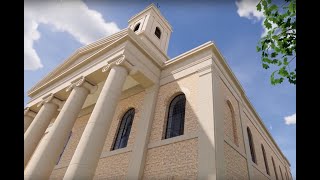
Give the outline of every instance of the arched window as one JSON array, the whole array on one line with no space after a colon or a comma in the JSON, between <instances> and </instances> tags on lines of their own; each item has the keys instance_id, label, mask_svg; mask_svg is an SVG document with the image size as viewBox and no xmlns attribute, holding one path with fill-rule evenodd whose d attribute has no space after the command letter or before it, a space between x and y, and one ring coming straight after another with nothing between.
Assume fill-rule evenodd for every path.
<instances>
[{"instance_id":1,"label":"arched window","mask_svg":"<svg viewBox=\"0 0 320 180\"><path fill-rule=\"evenodd\" d=\"M280 172L282 180L284 180L283 177L282 171L280 165L279 166Z\"/></svg>"},{"instance_id":2,"label":"arched window","mask_svg":"<svg viewBox=\"0 0 320 180\"><path fill-rule=\"evenodd\" d=\"M249 143L251 156L253 162L257 164L256 159L255 151L254 146L252 135L251 131L250 131L249 127L247 127L247 131Z\"/></svg>"},{"instance_id":3,"label":"arched window","mask_svg":"<svg viewBox=\"0 0 320 180\"><path fill-rule=\"evenodd\" d=\"M265 166L267 174L270 175L268 164L268 162L266 156L265 150L263 145L261 143L261 147L263 155Z\"/></svg>"},{"instance_id":4,"label":"arched window","mask_svg":"<svg viewBox=\"0 0 320 180\"><path fill-rule=\"evenodd\" d=\"M126 112L122 118L117 134L112 150L114 150L126 147L129 137L133 120L134 118L135 113L135 109L132 108Z\"/></svg>"},{"instance_id":5,"label":"arched window","mask_svg":"<svg viewBox=\"0 0 320 180\"><path fill-rule=\"evenodd\" d=\"M160 27L156 27L155 32L155 34L160 40L161 36L161 32L159 28Z\"/></svg>"},{"instance_id":6,"label":"arched window","mask_svg":"<svg viewBox=\"0 0 320 180\"><path fill-rule=\"evenodd\" d=\"M139 23L135 26L134 31L135 32L139 29L140 25L140 23Z\"/></svg>"},{"instance_id":7,"label":"arched window","mask_svg":"<svg viewBox=\"0 0 320 180\"><path fill-rule=\"evenodd\" d=\"M276 180L278 180L278 176L277 173L276 168L273 157L272 158L272 163L273 165L276 178Z\"/></svg>"},{"instance_id":8,"label":"arched window","mask_svg":"<svg viewBox=\"0 0 320 180\"><path fill-rule=\"evenodd\" d=\"M181 135L184 133L184 127L185 109L186 99L184 94L179 94L181 95L178 95L171 101L168 112L167 124L165 138L166 139Z\"/></svg>"},{"instance_id":9,"label":"arched window","mask_svg":"<svg viewBox=\"0 0 320 180\"><path fill-rule=\"evenodd\" d=\"M233 140L236 145L239 146L238 137L237 131L237 127L236 123L234 110L232 106L230 101L228 100L227 99L227 104L229 112L228 114L232 115L231 116L232 129L233 133L232 131L233 135ZM226 119L229 120L229 119L230 118Z\"/></svg>"}]
</instances>

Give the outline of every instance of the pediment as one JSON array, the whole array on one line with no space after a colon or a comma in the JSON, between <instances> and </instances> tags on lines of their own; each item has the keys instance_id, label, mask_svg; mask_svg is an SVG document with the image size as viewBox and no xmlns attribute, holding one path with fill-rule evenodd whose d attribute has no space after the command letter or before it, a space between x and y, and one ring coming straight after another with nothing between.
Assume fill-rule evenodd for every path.
<instances>
[{"instance_id":1,"label":"pediment","mask_svg":"<svg viewBox=\"0 0 320 180\"><path fill-rule=\"evenodd\" d=\"M126 34L127 29L125 29L121 31L112 35L101 39L93 43L87 45L78 49L69 57L62 63L56 68L52 71L34 86L28 91L28 94L52 79L74 67L91 56L92 56L112 43L116 41L122 37Z\"/></svg>"}]
</instances>

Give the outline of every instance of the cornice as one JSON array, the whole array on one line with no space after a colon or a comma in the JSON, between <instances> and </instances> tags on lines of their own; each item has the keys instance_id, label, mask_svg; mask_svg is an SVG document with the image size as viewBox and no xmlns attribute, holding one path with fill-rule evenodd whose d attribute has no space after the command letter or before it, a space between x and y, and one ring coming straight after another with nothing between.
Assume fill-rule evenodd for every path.
<instances>
[{"instance_id":1,"label":"cornice","mask_svg":"<svg viewBox=\"0 0 320 180\"><path fill-rule=\"evenodd\" d=\"M128 28L126 28L114 34L113 35L102 38L98 40L97 41L82 47L78 49L70 56L65 60L56 68L43 78L28 91L28 95L32 94L32 93L46 82L54 75L58 72L62 70L66 67L71 64L81 56L101 47L102 46L110 42L120 38L124 35L126 34Z\"/></svg>"},{"instance_id":2,"label":"cornice","mask_svg":"<svg viewBox=\"0 0 320 180\"><path fill-rule=\"evenodd\" d=\"M211 49L213 44L210 40L209 42L207 42L186 52L179 55L171 59L166 62L165 61L165 66L162 68L164 69L170 66L174 65L178 63L182 63L180 62L185 60L185 59L198 53L201 51L205 50L205 49L209 48Z\"/></svg>"}]
</instances>

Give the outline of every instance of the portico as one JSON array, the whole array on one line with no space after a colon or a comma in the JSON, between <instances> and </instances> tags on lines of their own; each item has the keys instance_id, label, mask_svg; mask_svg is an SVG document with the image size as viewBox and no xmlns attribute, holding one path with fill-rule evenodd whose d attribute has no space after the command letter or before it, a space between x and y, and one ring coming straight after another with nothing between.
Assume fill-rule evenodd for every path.
<instances>
[{"instance_id":1,"label":"portico","mask_svg":"<svg viewBox=\"0 0 320 180\"><path fill-rule=\"evenodd\" d=\"M65 175L64 179L75 179L84 178L89 179L93 178L110 124L112 118L120 96L122 91L133 87L143 89L149 89L154 86L158 87L160 75L160 66L159 62L155 61L150 53L144 51L135 45L136 36L131 29L126 29L118 34L123 34L116 45L112 44L95 52L89 52L91 56L67 69L66 66L62 76L54 77L53 74L51 82L40 86L29 93L35 96L28 105L25 114L25 128L27 129L25 135L25 179L33 179L35 178L48 179L54 167L77 117L81 109L94 103L96 103L90 118L85 129ZM54 117L56 117L48 133L44 136L46 130ZM97 85L102 82L105 82L100 92L97 91ZM35 115L33 121L31 115Z\"/></svg>"}]
</instances>

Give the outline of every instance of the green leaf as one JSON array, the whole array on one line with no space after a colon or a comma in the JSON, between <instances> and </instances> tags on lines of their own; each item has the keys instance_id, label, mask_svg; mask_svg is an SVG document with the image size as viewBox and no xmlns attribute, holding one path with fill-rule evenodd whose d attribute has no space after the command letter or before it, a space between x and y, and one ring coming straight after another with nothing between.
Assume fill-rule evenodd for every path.
<instances>
[{"instance_id":1,"label":"green leaf","mask_svg":"<svg viewBox=\"0 0 320 180\"><path fill-rule=\"evenodd\" d=\"M273 58L277 56L279 54L277 52L273 52L272 54L271 52L271 57Z\"/></svg>"},{"instance_id":2,"label":"green leaf","mask_svg":"<svg viewBox=\"0 0 320 180\"><path fill-rule=\"evenodd\" d=\"M274 59L270 62L273 64L279 63L278 62L278 60L276 59Z\"/></svg>"},{"instance_id":3,"label":"green leaf","mask_svg":"<svg viewBox=\"0 0 320 180\"><path fill-rule=\"evenodd\" d=\"M263 6L266 8L267 6L267 1L263 0L261 1Z\"/></svg>"},{"instance_id":4,"label":"green leaf","mask_svg":"<svg viewBox=\"0 0 320 180\"><path fill-rule=\"evenodd\" d=\"M279 9L278 8L274 3L269 9L271 11Z\"/></svg>"},{"instance_id":5,"label":"green leaf","mask_svg":"<svg viewBox=\"0 0 320 180\"><path fill-rule=\"evenodd\" d=\"M270 29L272 27L271 23L269 23L267 19L265 19L264 24L267 29Z\"/></svg>"},{"instance_id":6,"label":"green leaf","mask_svg":"<svg viewBox=\"0 0 320 180\"><path fill-rule=\"evenodd\" d=\"M257 52L261 51L261 48L258 46L256 46L256 48Z\"/></svg>"},{"instance_id":7,"label":"green leaf","mask_svg":"<svg viewBox=\"0 0 320 180\"><path fill-rule=\"evenodd\" d=\"M287 77L289 73L288 72L283 66L282 69L281 67L278 73L280 75L284 77Z\"/></svg>"},{"instance_id":8,"label":"green leaf","mask_svg":"<svg viewBox=\"0 0 320 180\"><path fill-rule=\"evenodd\" d=\"M296 5L292 2L291 1L288 7L289 7L289 12L294 13L295 6Z\"/></svg>"},{"instance_id":9,"label":"green leaf","mask_svg":"<svg viewBox=\"0 0 320 180\"><path fill-rule=\"evenodd\" d=\"M284 65L288 65L287 57L285 57L283 61L284 63Z\"/></svg>"},{"instance_id":10,"label":"green leaf","mask_svg":"<svg viewBox=\"0 0 320 180\"><path fill-rule=\"evenodd\" d=\"M280 61L279 60L277 65L280 66L282 65L282 62Z\"/></svg>"},{"instance_id":11,"label":"green leaf","mask_svg":"<svg viewBox=\"0 0 320 180\"><path fill-rule=\"evenodd\" d=\"M267 64L263 64L263 68L266 69L270 68L269 67Z\"/></svg>"},{"instance_id":12,"label":"green leaf","mask_svg":"<svg viewBox=\"0 0 320 180\"><path fill-rule=\"evenodd\" d=\"M261 4L259 3L256 7L258 11L261 11Z\"/></svg>"},{"instance_id":13,"label":"green leaf","mask_svg":"<svg viewBox=\"0 0 320 180\"><path fill-rule=\"evenodd\" d=\"M278 71L274 71L271 75L270 81L271 79L271 84L274 85L276 84L276 79L275 81L274 74Z\"/></svg>"},{"instance_id":14,"label":"green leaf","mask_svg":"<svg viewBox=\"0 0 320 180\"><path fill-rule=\"evenodd\" d=\"M271 60L265 57L261 60L264 62L269 63L273 62Z\"/></svg>"}]
</instances>

